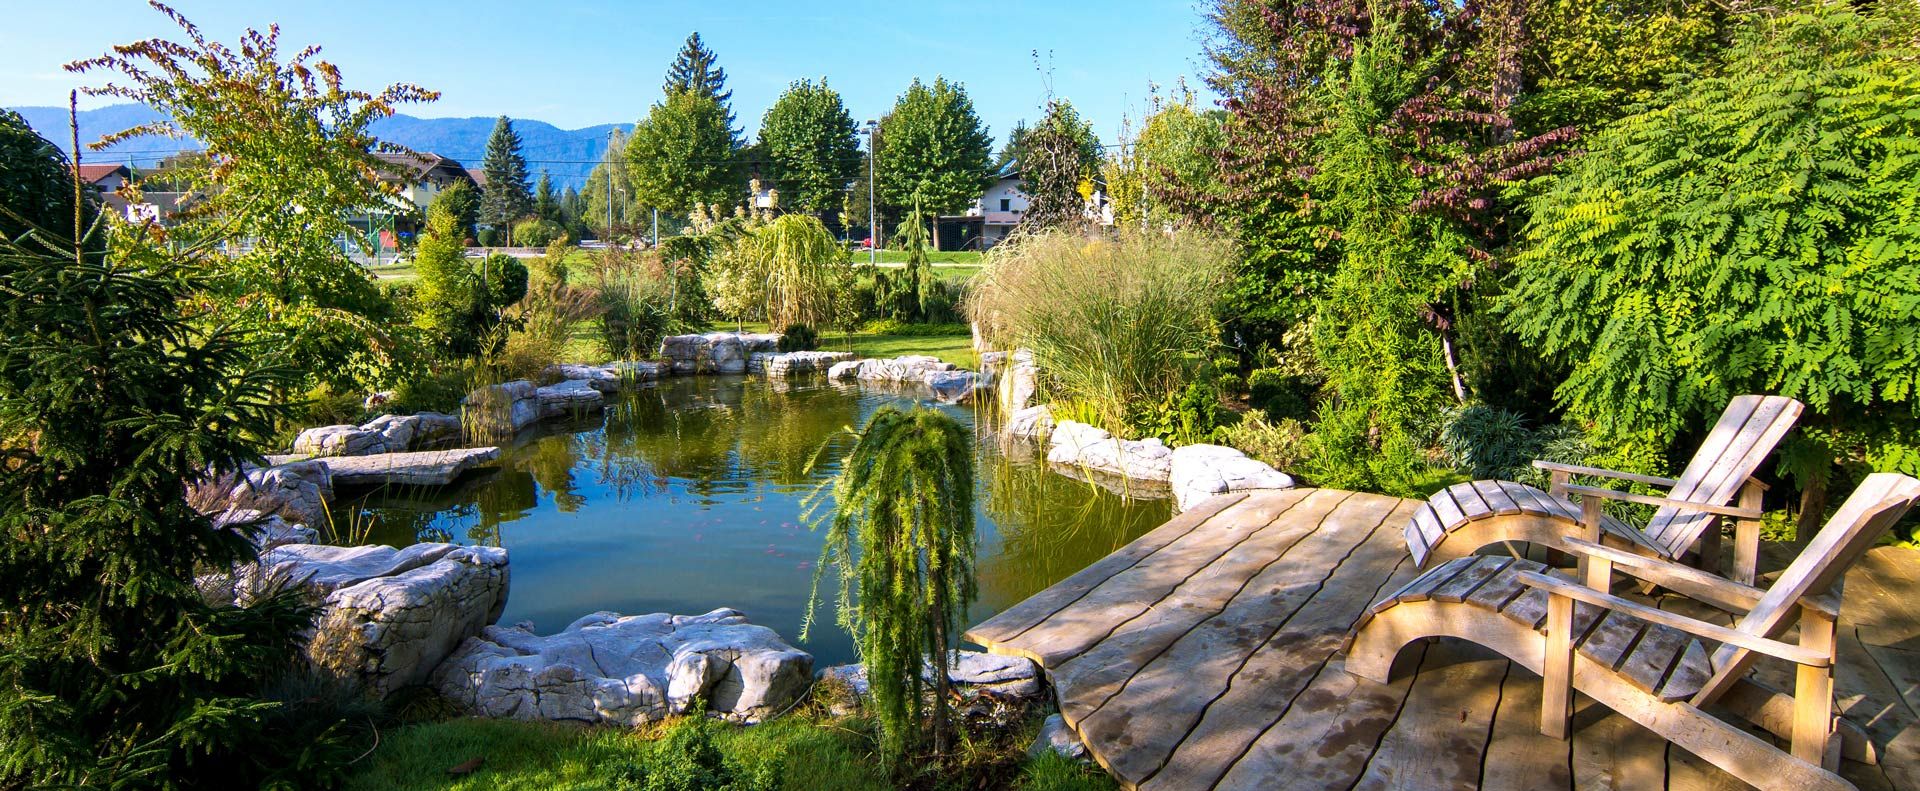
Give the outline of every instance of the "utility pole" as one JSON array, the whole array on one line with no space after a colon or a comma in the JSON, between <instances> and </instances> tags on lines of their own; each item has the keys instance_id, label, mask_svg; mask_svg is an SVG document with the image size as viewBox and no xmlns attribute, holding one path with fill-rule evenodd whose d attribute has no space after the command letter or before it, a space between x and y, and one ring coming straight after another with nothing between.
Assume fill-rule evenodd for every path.
<instances>
[{"instance_id":1,"label":"utility pole","mask_svg":"<svg viewBox=\"0 0 1920 791\"><path fill-rule=\"evenodd\" d=\"M652 209L652 245L654 249L658 249L659 241L659 228L658 224L659 210L657 207Z\"/></svg>"},{"instance_id":2,"label":"utility pole","mask_svg":"<svg viewBox=\"0 0 1920 791\"><path fill-rule=\"evenodd\" d=\"M877 174L875 163L875 133L877 129L876 121L869 119L864 124L869 140L868 151L869 164L869 190L870 266L877 266L877 253L880 243L880 231L877 221L877 207L875 201Z\"/></svg>"},{"instance_id":3,"label":"utility pole","mask_svg":"<svg viewBox=\"0 0 1920 791\"><path fill-rule=\"evenodd\" d=\"M609 131L609 155L602 158L607 166L606 173L607 224L606 238L602 240L604 244L611 245L613 221L613 203L612 196L614 173L611 157L611 147L618 133L617 128Z\"/></svg>"}]
</instances>

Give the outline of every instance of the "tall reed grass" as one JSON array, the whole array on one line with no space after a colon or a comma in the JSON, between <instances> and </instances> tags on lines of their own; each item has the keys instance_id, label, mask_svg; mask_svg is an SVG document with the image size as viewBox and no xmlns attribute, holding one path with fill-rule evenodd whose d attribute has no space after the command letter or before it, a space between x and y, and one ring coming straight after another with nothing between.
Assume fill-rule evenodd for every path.
<instances>
[{"instance_id":1,"label":"tall reed grass","mask_svg":"<svg viewBox=\"0 0 1920 791\"><path fill-rule=\"evenodd\" d=\"M996 348L1031 348L1052 400L1079 403L1104 429L1123 431L1130 406L1159 401L1197 379L1217 341L1216 306L1235 254L1229 242L1193 230L1168 234L1123 230L1092 236L1066 231L1046 231L1009 239L988 254L986 268L969 284L968 315Z\"/></svg>"}]
</instances>

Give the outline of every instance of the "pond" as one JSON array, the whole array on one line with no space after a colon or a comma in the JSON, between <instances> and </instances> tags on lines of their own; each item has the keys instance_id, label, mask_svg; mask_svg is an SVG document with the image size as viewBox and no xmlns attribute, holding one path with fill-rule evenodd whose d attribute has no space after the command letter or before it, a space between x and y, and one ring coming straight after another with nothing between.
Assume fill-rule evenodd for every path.
<instances>
[{"instance_id":1,"label":"pond","mask_svg":"<svg viewBox=\"0 0 1920 791\"><path fill-rule=\"evenodd\" d=\"M511 591L501 623L533 622L538 633L552 633L590 612L697 614L732 606L816 656L817 667L853 661L852 642L835 624L831 601L837 580L822 579L822 605L808 642L798 640L823 536L806 526L804 500L834 473L851 440L845 434L883 404L935 406L976 430L978 599L969 622L974 624L1072 574L1168 519L1171 505L1164 499L1128 498L1053 471L1030 452L1002 451L976 407L945 405L910 394L828 382L818 376L787 381L751 377L672 378L614 397L603 415L569 425L549 426L502 449L499 468L433 491L380 490L362 494L355 520L370 542L400 546L424 540L504 546L511 557Z\"/></svg>"}]
</instances>

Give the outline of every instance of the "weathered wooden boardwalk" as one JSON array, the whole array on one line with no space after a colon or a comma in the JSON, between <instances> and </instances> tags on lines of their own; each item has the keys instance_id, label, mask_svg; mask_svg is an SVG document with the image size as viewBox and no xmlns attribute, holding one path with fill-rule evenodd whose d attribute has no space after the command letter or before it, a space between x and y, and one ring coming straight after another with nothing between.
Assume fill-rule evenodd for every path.
<instances>
[{"instance_id":1,"label":"weathered wooden boardwalk","mask_svg":"<svg viewBox=\"0 0 1920 791\"><path fill-rule=\"evenodd\" d=\"M1401 533L1417 502L1325 489L1220 496L1176 518L1086 569L968 631L967 638L994 651L1031 657L1049 672L1065 720L1080 734L1097 760L1129 789L1739 789L1745 785L1625 719L1581 698L1571 738L1561 742L1538 733L1541 680L1528 670L1481 647L1451 640L1414 643L1399 658L1407 669L1386 686L1348 675L1340 651L1347 631L1369 605L1416 575ZM1846 762L1841 773L1864 790L1920 788L1920 552L1880 547L1847 576L1835 697L1848 719L1866 729L1879 751L1879 765ZM1658 604L1705 618L1712 610L1668 596ZM1771 548L1763 572L1785 565L1784 548Z\"/></svg>"}]
</instances>

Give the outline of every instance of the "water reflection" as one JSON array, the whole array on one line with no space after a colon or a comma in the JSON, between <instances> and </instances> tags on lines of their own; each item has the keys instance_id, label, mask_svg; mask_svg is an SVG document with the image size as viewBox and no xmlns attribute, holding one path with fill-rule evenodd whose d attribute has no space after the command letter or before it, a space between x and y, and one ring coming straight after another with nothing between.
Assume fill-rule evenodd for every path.
<instances>
[{"instance_id":1,"label":"water reflection","mask_svg":"<svg viewBox=\"0 0 1920 791\"><path fill-rule=\"evenodd\" d=\"M505 546L512 554L512 589L503 622L530 621L550 632L592 611L698 613L728 605L796 641L821 537L801 525L802 498L833 473L850 440L843 434L884 403L927 403L912 393L878 392L811 379L785 383L741 376L670 380L623 395L600 418L549 428L502 449L500 468L439 490L366 492L359 502L373 522L372 542L448 541ZM1170 509L1164 500L1131 500L1051 471L1026 448L1002 449L972 408L938 405L985 438L976 442L980 598L972 617L982 619L1070 575L1164 521ZM823 663L851 661L853 648L837 630L820 629L806 646Z\"/></svg>"}]
</instances>

